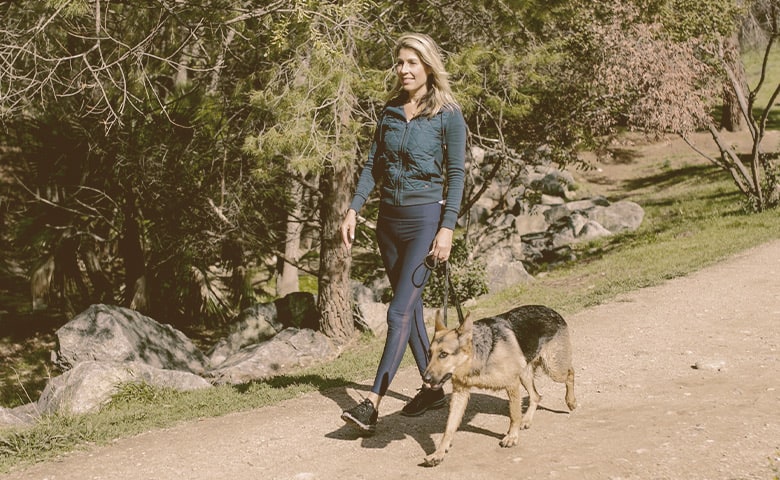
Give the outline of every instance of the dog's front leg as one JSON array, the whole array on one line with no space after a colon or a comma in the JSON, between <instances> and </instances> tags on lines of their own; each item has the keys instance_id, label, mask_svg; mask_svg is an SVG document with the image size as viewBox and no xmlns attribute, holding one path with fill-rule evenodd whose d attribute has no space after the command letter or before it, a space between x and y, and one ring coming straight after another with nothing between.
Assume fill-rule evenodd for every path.
<instances>
[{"instance_id":1,"label":"dog's front leg","mask_svg":"<svg viewBox=\"0 0 780 480\"><path fill-rule=\"evenodd\" d=\"M530 366L521 372L520 377L521 384L527 391L529 395L529 405L525 413L522 418L521 429L526 429L530 428L532 423L535 412L542 398L535 388L534 375L534 371ZM519 397L519 388L517 394Z\"/></svg>"},{"instance_id":2,"label":"dog's front leg","mask_svg":"<svg viewBox=\"0 0 780 480\"><path fill-rule=\"evenodd\" d=\"M509 429L505 437L500 442L500 447L512 447L518 444L519 438L519 430L522 428L528 428L524 426L522 411L522 397L519 383L518 385L506 389L508 396L510 424Z\"/></svg>"},{"instance_id":3,"label":"dog's front leg","mask_svg":"<svg viewBox=\"0 0 780 480\"><path fill-rule=\"evenodd\" d=\"M441 463L451 444L454 434L458 429L464 415L470 395L469 388L459 388L455 387L451 396L450 403L450 408L444 434L443 435L436 450L430 455L425 458L424 462L425 466L435 466Z\"/></svg>"}]
</instances>

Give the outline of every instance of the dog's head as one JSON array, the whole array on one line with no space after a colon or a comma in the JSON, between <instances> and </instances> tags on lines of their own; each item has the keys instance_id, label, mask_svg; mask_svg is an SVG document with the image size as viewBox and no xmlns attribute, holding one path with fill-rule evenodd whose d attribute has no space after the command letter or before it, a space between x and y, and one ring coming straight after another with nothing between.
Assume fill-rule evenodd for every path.
<instances>
[{"instance_id":1,"label":"dog's head","mask_svg":"<svg viewBox=\"0 0 780 480\"><path fill-rule=\"evenodd\" d=\"M450 330L443 324L440 311L436 311L435 330L430 349L429 363L423 375L423 381L429 388L436 389L441 388L444 383L452 377L460 367L469 363L472 357L472 331L473 323L468 313L463 322L456 328Z\"/></svg>"}]
</instances>

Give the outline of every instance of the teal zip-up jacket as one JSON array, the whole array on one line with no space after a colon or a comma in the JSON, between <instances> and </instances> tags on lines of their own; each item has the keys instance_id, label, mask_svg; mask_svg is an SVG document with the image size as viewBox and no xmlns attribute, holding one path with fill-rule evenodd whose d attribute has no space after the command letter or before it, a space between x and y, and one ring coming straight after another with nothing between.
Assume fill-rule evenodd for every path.
<instances>
[{"instance_id":1,"label":"teal zip-up jacket","mask_svg":"<svg viewBox=\"0 0 780 480\"><path fill-rule=\"evenodd\" d=\"M391 101L383 110L367 159L359 177L355 193L349 208L359 212L376 185L380 184L380 202L396 206L418 205L444 201L444 209L440 226L454 230L456 224L464 189L465 154L467 131L463 115L457 107L444 107L435 117L418 116L407 122L402 103Z\"/></svg>"}]
</instances>

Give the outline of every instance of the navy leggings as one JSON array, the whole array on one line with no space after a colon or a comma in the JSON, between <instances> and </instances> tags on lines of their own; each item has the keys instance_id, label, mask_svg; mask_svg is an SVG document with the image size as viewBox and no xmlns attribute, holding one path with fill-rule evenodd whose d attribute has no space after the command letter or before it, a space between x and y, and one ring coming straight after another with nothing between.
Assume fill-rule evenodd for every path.
<instances>
[{"instance_id":1,"label":"navy leggings","mask_svg":"<svg viewBox=\"0 0 780 480\"><path fill-rule=\"evenodd\" d=\"M387 316L388 331L383 353L371 391L383 397L398 369L406 349L406 344L410 346L420 374L427 368L430 343L424 322L422 296L423 288L430 275L429 271L424 265L424 261L429 252L438 229L442 213L442 205L438 203L396 207L382 204L380 208L377 225L377 239L383 262L393 290L393 297L389 305Z\"/></svg>"}]
</instances>

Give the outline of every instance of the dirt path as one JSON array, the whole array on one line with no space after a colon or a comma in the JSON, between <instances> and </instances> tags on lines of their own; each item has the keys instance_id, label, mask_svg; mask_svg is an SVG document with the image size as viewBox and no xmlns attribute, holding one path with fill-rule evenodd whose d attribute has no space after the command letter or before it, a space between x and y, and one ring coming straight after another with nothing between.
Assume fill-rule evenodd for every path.
<instances>
[{"instance_id":1,"label":"dirt path","mask_svg":"<svg viewBox=\"0 0 780 480\"><path fill-rule=\"evenodd\" d=\"M579 407L572 415L565 412L562 386L544 381L538 386L544 398L532 429L521 432L521 445L505 450L497 445L508 425L506 397L482 391L474 393L463 424L444 463L432 470L419 466L424 456L433 451L446 421L445 409L412 420L397 413L420 383L414 367L401 370L384 404L377 435L361 439L338 418L341 410L363 396L370 382L351 388L311 394L272 407L184 424L164 431L155 431L1 477L5 479L63 480L243 479L401 479L405 478L460 479L477 478L584 479L773 479L780 470L780 239L744 253L698 273L627 295L612 303L582 311L568 319L573 331Z\"/></svg>"}]
</instances>

